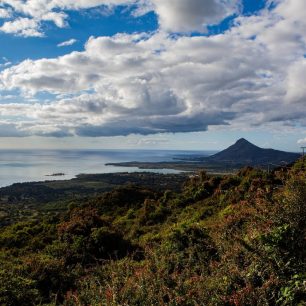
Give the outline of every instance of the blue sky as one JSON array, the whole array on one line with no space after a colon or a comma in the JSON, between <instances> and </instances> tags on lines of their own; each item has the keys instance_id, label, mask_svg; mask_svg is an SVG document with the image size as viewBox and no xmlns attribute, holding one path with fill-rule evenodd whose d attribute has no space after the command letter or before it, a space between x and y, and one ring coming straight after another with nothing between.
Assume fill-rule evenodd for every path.
<instances>
[{"instance_id":1,"label":"blue sky","mask_svg":"<svg viewBox=\"0 0 306 306\"><path fill-rule=\"evenodd\" d=\"M296 151L306 142L306 88L302 80L306 75L306 30L306 5L293 0L261 1L243 0L90 0L64 0L59 5L57 1L34 0L20 1L4 0L0 7L0 148L143 148L180 149L221 149L242 136L261 146Z\"/></svg>"},{"instance_id":2,"label":"blue sky","mask_svg":"<svg viewBox=\"0 0 306 306\"><path fill-rule=\"evenodd\" d=\"M6 57L9 61L18 62L29 58L34 59L39 59L44 57L51 58L66 54L73 51L82 51L86 42L90 36L112 36L118 33L127 33L155 31L158 25L156 15L152 12L138 18L131 18L129 11L125 7L120 7L115 9L114 13L110 15L103 15L95 9L91 9L83 11L74 11L68 12L69 16L69 24L66 28L60 29L50 23L44 25L45 37L29 37L17 36L0 32L0 42L1 46L0 57ZM59 44L72 38L77 39L77 41L74 45L63 48L56 47Z\"/></svg>"},{"instance_id":3,"label":"blue sky","mask_svg":"<svg viewBox=\"0 0 306 306\"><path fill-rule=\"evenodd\" d=\"M77 11L68 11L69 19L69 26L63 29L60 29L51 23L43 24L45 36L41 38L17 36L7 33L0 32L0 43L1 47L0 54L1 58L5 57L10 61L16 63L29 58L34 59L39 59L44 57L51 58L66 54L73 51L82 51L85 43L90 36L112 36L118 33L150 32L158 30L158 18L154 12L149 12L143 16L136 17L131 17L131 10L124 6L115 7L113 13L103 13L104 9L100 7ZM243 15L249 15L256 14L265 7L266 1L260 0L256 1L252 0L244 0L241 9ZM222 33L230 27L235 16L230 16L223 20L218 24L210 26L208 34ZM79 40L72 46L68 46L65 48L58 48L57 45L72 38ZM197 33L193 33L199 35L204 35Z\"/></svg>"}]
</instances>

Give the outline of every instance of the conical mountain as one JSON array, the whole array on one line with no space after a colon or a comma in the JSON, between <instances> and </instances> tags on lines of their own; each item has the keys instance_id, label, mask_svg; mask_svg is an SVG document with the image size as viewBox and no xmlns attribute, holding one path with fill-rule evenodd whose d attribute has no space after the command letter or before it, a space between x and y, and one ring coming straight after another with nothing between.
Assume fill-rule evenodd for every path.
<instances>
[{"instance_id":1,"label":"conical mountain","mask_svg":"<svg viewBox=\"0 0 306 306\"><path fill-rule=\"evenodd\" d=\"M284 162L286 163L290 163L296 160L301 156L297 153L286 152L272 149L264 149L257 146L251 143L245 139L241 137L236 143L224 150L208 158L215 162L222 162L240 164L253 165L266 164L270 163L277 164Z\"/></svg>"}]
</instances>

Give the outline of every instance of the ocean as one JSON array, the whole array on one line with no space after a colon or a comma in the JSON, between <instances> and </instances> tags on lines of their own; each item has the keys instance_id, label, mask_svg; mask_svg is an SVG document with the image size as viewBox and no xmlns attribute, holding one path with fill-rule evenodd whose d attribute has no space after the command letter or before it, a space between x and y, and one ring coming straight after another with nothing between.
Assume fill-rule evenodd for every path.
<instances>
[{"instance_id":1,"label":"ocean","mask_svg":"<svg viewBox=\"0 0 306 306\"><path fill-rule=\"evenodd\" d=\"M85 173L89 174L98 173L132 172L139 171L144 171L138 168L107 166L107 163L125 162L132 161L153 162L170 161L175 158L210 155L214 152L208 151L186 151L164 150L0 150L0 187L7 186L16 183L35 181L56 180L61 180L74 178L78 174ZM145 171L167 173L177 173L177 170L165 169L153 169ZM49 176L55 173L63 173L66 175L60 176Z\"/></svg>"}]
</instances>

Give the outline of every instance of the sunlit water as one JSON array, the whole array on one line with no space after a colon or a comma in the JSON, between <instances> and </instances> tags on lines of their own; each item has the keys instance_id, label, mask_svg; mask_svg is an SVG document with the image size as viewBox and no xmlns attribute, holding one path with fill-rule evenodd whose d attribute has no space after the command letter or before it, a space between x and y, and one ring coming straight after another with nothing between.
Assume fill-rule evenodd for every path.
<instances>
[{"instance_id":1,"label":"sunlit water","mask_svg":"<svg viewBox=\"0 0 306 306\"><path fill-rule=\"evenodd\" d=\"M209 155L212 152L194 151L173 151L151 150L86 150L0 150L0 187L7 186L14 183L36 181L70 179L81 173L103 173L126 172L144 171L137 168L133 168L109 166L104 165L108 163L134 161L151 162L170 161L174 158L189 156ZM163 169L159 170L153 169L145 171L167 173L175 173L179 171L168 169ZM55 173L64 173L64 176L47 176Z\"/></svg>"}]
</instances>

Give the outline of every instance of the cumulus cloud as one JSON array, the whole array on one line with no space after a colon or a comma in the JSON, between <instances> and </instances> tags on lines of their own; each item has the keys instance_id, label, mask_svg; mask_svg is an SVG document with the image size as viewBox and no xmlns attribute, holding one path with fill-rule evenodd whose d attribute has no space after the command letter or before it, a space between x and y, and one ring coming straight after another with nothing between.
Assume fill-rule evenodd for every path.
<instances>
[{"instance_id":1,"label":"cumulus cloud","mask_svg":"<svg viewBox=\"0 0 306 306\"><path fill-rule=\"evenodd\" d=\"M302 139L299 139L297 142L297 144L302 145L306 145L306 138Z\"/></svg>"},{"instance_id":2,"label":"cumulus cloud","mask_svg":"<svg viewBox=\"0 0 306 306\"><path fill-rule=\"evenodd\" d=\"M57 27L62 28L66 27L68 24L66 11L88 9L100 6L107 6L109 7L119 5L129 5L134 4L138 0L60 0L27 0L23 1L9 0L2 0L0 4L0 19L6 18L10 18L10 20L5 22L0 28L0 31L26 37L34 36L35 37L44 36L42 29L42 23L48 21L54 23Z\"/></svg>"},{"instance_id":3,"label":"cumulus cloud","mask_svg":"<svg viewBox=\"0 0 306 306\"><path fill-rule=\"evenodd\" d=\"M0 31L4 32L5 33L11 33L22 36L25 36L40 37L44 35L40 32L40 26L39 22L33 19L25 18L21 18L21 17L11 21L7 21L0 27Z\"/></svg>"},{"instance_id":4,"label":"cumulus cloud","mask_svg":"<svg viewBox=\"0 0 306 306\"><path fill-rule=\"evenodd\" d=\"M60 47L70 46L76 43L78 41L75 39L71 39L69 40L68 40L58 44L57 46Z\"/></svg>"},{"instance_id":5,"label":"cumulus cloud","mask_svg":"<svg viewBox=\"0 0 306 306\"><path fill-rule=\"evenodd\" d=\"M150 11L154 11L158 16L160 27L164 30L172 32L191 32L193 31L204 32L207 25L218 23L228 16L238 11L238 5L241 0L148 0L57 0L27 0L23 1L9 0L1 0L2 9L0 7L0 18L12 18L0 27L0 31L22 36L43 36L42 27L43 21L52 21L57 27L62 28L67 26L69 17L67 13L70 10L80 10L103 7L109 12L112 7L120 5L132 6L132 16L138 16L143 15Z\"/></svg>"},{"instance_id":6,"label":"cumulus cloud","mask_svg":"<svg viewBox=\"0 0 306 306\"><path fill-rule=\"evenodd\" d=\"M305 82L306 76L306 59L304 58L297 61L290 67L289 66L286 82L287 88L286 99L289 103L296 102L305 104L306 102L305 97L306 99L306 86Z\"/></svg>"},{"instance_id":7,"label":"cumulus cloud","mask_svg":"<svg viewBox=\"0 0 306 306\"><path fill-rule=\"evenodd\" d=\"M206 30L205 26L219 23L221 21L226 17L233 14L238 11L238 5L240 1L236 0L187 0L152 0L154 9L159 17L159 22L162 29L172 32L190 32L194 31L203 32Z\"/></svg>"},{"instance_id":8,"label":"cumulus cloud","mask_svg":"<svg viewBox=\"0 0 306 306\"><path fill-rule=\"evenodd\" d=\"M12 17L11 16L11 10L9 9L0 8L0 19L4 19Z\"/></svg>"},{"instance_id":9,"label":"cumulus cloud","mask_svg":"<svg viewBox=\"0 0 306 306\"><path fill-rule=\"evenodd\" d=\"M185 132L204 131L213 126L255 126L277 124L306 126L306 90L303 81L306 76L306 65L304 56L306 43L305 18L299 11L303 9L303 4L297 5L295 1L282 1L272 10L264 10L256 16L237 17L233 28L220 35L190 37L182 35L173 37L164 31L138 34L118 34L112 37L91 37L87 42L82 52L75 52L52 59L27 60L0 72L0 90L11 91L18 90L28 103L10 104L0 104L0 112L3 116L25 118L18 123L17 130L25 134L65 136L69 135L92 136L110 136L137 133L144 135L169 132ZM47 93L55 97L47 103L30 102L30 98L40 93ZM186 22L186 31L192 27ZM201 18L199 25L206 24ZM9 123L14 124L13 118Z\"/></svg>"}]
</instances>

